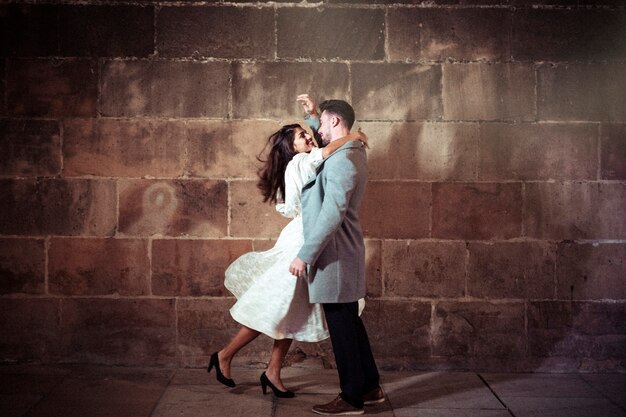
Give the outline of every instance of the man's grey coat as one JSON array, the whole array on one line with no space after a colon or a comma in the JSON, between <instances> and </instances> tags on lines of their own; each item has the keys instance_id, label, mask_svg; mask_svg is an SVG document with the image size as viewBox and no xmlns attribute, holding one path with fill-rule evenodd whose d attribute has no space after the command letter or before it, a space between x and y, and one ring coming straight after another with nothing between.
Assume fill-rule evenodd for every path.
<instances>
[{"instance_id":1,"label":"man's grey coat","mask_svg":"<svg viewBox=\"0 0 626 417\"><path fill-rule=\"evenodd\" d=\"M311 303L341 303L354 302L365 296L365 250L362 231L359 221L359 209L364 192L367 179L367 167L366 152L362 143L358 141L351 141L344 145L328 157L319 168L317 175L304 185L302 192L302 203L304 238L304 244L297 256L309 265L309 297Z\"/></svg>"}]
</instances>

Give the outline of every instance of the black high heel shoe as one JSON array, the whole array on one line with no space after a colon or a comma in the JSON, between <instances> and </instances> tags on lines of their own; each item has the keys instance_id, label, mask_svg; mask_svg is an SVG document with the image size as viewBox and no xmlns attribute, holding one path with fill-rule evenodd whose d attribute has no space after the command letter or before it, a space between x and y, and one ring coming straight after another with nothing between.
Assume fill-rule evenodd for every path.
<instances>
[{"instance_id":1,"label":"black high heel shoe","mask_svg":"<svg viewBox=\"0 0 626 417\"><path fill-rule=\"evenodd\" d=\"M211 355L207 370L208 374L214 366L215 368L217 381L231 388L236 386L235 382L231 379L224 376L221 371L219 363L218 355L217 351Z\"/></svg>"},{"instance_id":2,"label":"black high heel shoe","mask_svg":"<svg viewBox=\"0 0 626 417\"><path fill-rule=\"evenodd\" d=\"M276 386L274 386L268 378L264 371L260 378L261 385L264 396L265 394L266 396L267 386L271 388L275 396L279 398L292 398L296 395L290 390L284 391L279 390Z\"/></svg>"}]
</instances>

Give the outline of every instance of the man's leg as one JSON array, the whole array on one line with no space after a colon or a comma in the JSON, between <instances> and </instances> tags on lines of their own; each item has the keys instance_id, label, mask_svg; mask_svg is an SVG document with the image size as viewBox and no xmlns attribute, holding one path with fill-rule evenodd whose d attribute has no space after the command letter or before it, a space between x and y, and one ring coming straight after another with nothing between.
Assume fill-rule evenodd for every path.
<instances>
[{"instance_id":1,"label":"man's leg","mask_svg":"<svg viewBox=\"0 0 626 417\"><path fill-rule=\"evenodd\" d=\"M362 349L360 345L363 331L359 330L358 302L352 303L343 303L323 304L324 310L339 374L342 399L355 407L362 408L363 404L362 397L365 391L366 375L362 366L363 360L361 356Z\"/></svg>"},{"instance_id":2,"label":"man's leg","mask_svg":"<svg viewBox=\"0 0 626 417\"><path fill-rule=\"evenodd\" d=\"M364 394L379 387L380 379L376 364L374 359L366 330L360 317L357 316L357 327L358 341L360 352L360 356L362 368L364 375Z\"/></svg>"}]
</instances>

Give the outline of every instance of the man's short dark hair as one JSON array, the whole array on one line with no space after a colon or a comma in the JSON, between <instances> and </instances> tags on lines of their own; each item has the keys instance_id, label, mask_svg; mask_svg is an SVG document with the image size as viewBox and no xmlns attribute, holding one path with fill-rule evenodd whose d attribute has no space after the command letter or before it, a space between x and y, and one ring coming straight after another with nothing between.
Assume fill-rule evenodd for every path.
<instances>
[{"instance_id":1,"label":"man's short dark hair","mask_svg":"<svg viewBox=\"0 0 626 417\"><path fill-rule=\"evenodd\" d=\"M350 104L342 100L332 99L323 101L319 106L320 110L320 114L325 111L340 117L346 124L349 130L351 129L354 123L355 119L355 114L354 110Z\"/></svg>"}]
</instances>

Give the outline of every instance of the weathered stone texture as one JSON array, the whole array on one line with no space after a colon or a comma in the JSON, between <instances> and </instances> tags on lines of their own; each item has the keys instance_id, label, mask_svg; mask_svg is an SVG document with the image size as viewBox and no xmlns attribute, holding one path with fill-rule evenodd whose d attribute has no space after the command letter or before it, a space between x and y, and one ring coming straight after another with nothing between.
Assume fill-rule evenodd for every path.
<instances>
[{"instance_id":1,"label":"weathered stone texture","mask_svg":"<svg viewBox=\"0 0 626 417\"><path fill-rule=\"evenodd\" d=\"M266 63L234 63L232 84L233 106L233 117L238 118L270 118L274 119L295 118L301 120L303 111L301 105L296 102L297 95L309 91L320 102L325 99L349 99L348 92L349 77L347 65L338 63L306 63L268 62Z\"/></svg>"},{"instance_id":2,"label":"weathered stone texture","mask_svg":"<svg viewBox=\"0 0 626 417\"><path fill-rule=\"evenodd\" d=\"M365 236L373 238L400 239L414 239L428 237L429 233L431 190L431 185L427 183L412 183L368 182L361 208L361 223Z\"/></svg>"},{"instance_id":3,"label":"weathered stone texture","mask_svg":"<svg viewBox=\"0 0 626 417\"><path fill-rule=\"evenodd\" d=\"M108 365L159 366L172 366L176 364L175 356L176 332L175 299L109 299L69 298L62 301L61 326L60 332L57 336L62 342L64 349L64 360L74 362L88 362Z\"/></svg>"},{"instance_id":4,"label":"weathered stone texture","mask_svg":"<svg viewBox=\"0 0 626 417\"><path fill-rule=\"evenodd\" d=\"M109 61L104 64L102 78L102 114L108 116L215 117L226 117L228 113L228 94L230 70L230 64L223 62L153 61Z\"/></svg>"},{"instance_id":5,"label":"weathered stone texture","mask_svg":"<svg viewBox=\"0 0 626 417\"><path fill-rule=\"evenodd\" d=\"M60 235L111 236L115 230L115 218L116 202L115 185L112 181L49 179L27 180L6 180L0 180L0 233L12 235L42 235L55 234Z\"/></svg>"},{"instance_id":6,"label":"weathered stone texture","mask_svg":"<svg viewBox=\"0 0 626 417\"><path fill-rule=\"evenodd\" d=\"M224 273L227 267L240 256L253 250L250 240L184 240L172 239L170 240L154 240L152 248L152 292L156 295L185 296L223 296L230 295L223 284L225 278Z\"/></svg>"},{"instance_id":7,"label":"weathered stone texture","mask_svg":"<svg viewBox=\"0 0 626 417\"><path fill-rule=\"evenodd\" d=\"M522 197L520 184L510 183L476 183L472 184L446 183L434 183L433 188L432 236L440 238L461 239L507 239L521 236L522 212L520 202Z\"/></svg>"},{"instance_id":8,"label":"weathered stone texture","mask_svg":"<svg viewBox=\"0 0 626 417\"><path fill-rule=\"evenodd\" d=\"M365 239L365 268L367 295L370 297L380 297L382 294L382 247L383 241L372 239Z\"/></svg>"},{"instance_id":9,"label":"weathered stone texture","mask_svg":"<svg viewBox=\"0 0 626 417\"><path fill-rule=\"evenodd\" d=\"M396 63L386 64L353 64L351 72L352 76L352 102L358 119L373 120L423 120L440 118L442 114L441 83L441 66L433 65L416 65Z\"/></svg>"},{"instance_id":10,"label":"weathered stone texture","mask_svg":"<svg viewBox=\"0 0 626 417\"><path fill-rule=\"evenodd\" d=\"M444 118L450 120L535 120L535 79L533 67L529 64L510 63L506 64L493 64L474 63L470 64L443 64L443 96Z\"/></svg>"},{"instance_id":11,"label":"weathered stone texture","mask_svg":"<svg viewBox=\"0 0 626 417\"><path fill-rule=\"evenodd\" d=\"M183 174L185 150L186 127L182 122L151 120L126 120L101 118L99 119L81 119L67 120L63 123L64 137L63 145L64 161L63 174L67 176L93 175L98 176L137 177L149 175L159 177L177 177Z\"/></svg>"},{"instance_id":12,"label":"weathered stone texture","mask_svg":"<svg viewBox=\"0 0 626 417\"><path fill-rule=\"evenodd\" d=\"M279 8L278 13L277 30L278 58L321 58L330 59L334 58L364 60L382 60L385 54L384 49L384 34L385 14L384 10L369 9L313 8Z\"/></svg>"},{"instance_id":13,"label":"weathered stone texture","mask_svg":"<svg viewBox=\"0 0 626 417\"><path fill-rule=\"evenodd\" d=\"M0 120L0 153L2 157L0 161L0 174L4 175L27 176L51 176L59 174L61 169L61 147L59 122L47 121Z\"/></svg>"},{"instance_id":14,"label":"weathered stone texture","mask_svg":"<svg viewBox=\"0 0 626 417\"><path fill-rule=\"evenodd\" d=\"M366 327L375 358L392 357L400 358L406 366L411 363L417 358L424 358L430 356L431 352L430 346L431 342L430 334L431 318L431 304L426 302L391 300L368 300L363 315L363 321Z\"/></svg>"},{"instance_id":15,"label":"weathered stone texture","mask_svg":"<svg viewBox=\"0 0 626 417\"><path fill-rule=\"evenodd\" d=\"M626 124L603 124L601 127L601 178L611 180L626 180Z\"/></svg>"},{"instance_id":16,"label":"weathered stone texture","mask_svg":"<svg viewBox=\"0 0 626 417\"><path fill-rule=\"evenodd\" d=\"M229 309L235 303L235 298L213 298L209 299L180 299L177 306L178 340L177 350L180 357L181 366L206 366L212 353L219 350L229 342L239 328L239 324L230 317ZM256 342L246 346L246 354L253 354L259 350Z\"/></svg>"},{"instance_id":17,"label":"weathered stone texture","mask_svg":"<svg viewBox=\"0 0 626 417\"><path fill-rule=\"evenodd\" d=\"M27 239L0 239L0 294L24 293L31 294L40 294L44 293L45 265L45 244L43 240Z\"/></svg>"},{"instance_id":18,"label":"weathered stone texture","mask_svg":"<svg viewBox=\"0 0 626 417\"><path fill-rule=\"evenodd\" d=\"M476 179L476 164L479 126L475 124L457 123L371 122L357 122L356 125L361 127L368 136L371 148L367 151L369 178L374 179L464 180Z\"/></svg>"},{"instance_id":19,"label":"weathered stone texture","mask_svg":"<svg viewBox=\"0 0 626 417\"><path fill-rule=\"evenodd\" d=\"M266 144L269 136L280 128L280 124L273 121L238 121L234 122L212 121L191 121L187 123L188 149L188 161L186 172L190 175L196 177L227 178L256 178L257 171L263 164L256 159L263 151L267 152Z\"/></svg>"},{"instance_id":20,"label":"weathered stone texture","mask_svg":"<svg viewBox=\"0 0 626 417\"><path fill-rule=\"evenodd\" d=\"M2 329L2 338L0 338L0 356L3 362L49 362L54 359L58 359L60 350L59 330L60 324L60 311L58 299L39 298L30 298L14 299L6 298L0 304L0 329Z\"/></svg>"},{"instance_id":21,"label":"weathered stone texture","mask_svg":"<svg viewBox=\"0 0 626 417\"><path fill-rule=\"evenodd\" d=\"M270 59L274 57L274 10L270 8L204 7L175 7L164 7L158 12L157 21L157 47L160 57L191 57L250 58L261 58Z\"/></svg>"},{"instance_id":22,"label":"weathered stone texture","mask_svg":"<svg viewBox=\"0 0 626 417\"><path fill-rule=\"evenodd\" d=\"M605 360L612 359L623 360L626 341L626 304L622 302L618 303L555 301L529 303L528 310L529 352L532 356L543 357L557 357L592 358L598 360Z\"/></svg>"},{"instance_id":23,"label":"weathered stone texture","mask_svg":"<svg viewBox=\"0 0 626 417\"><path fill-rule=\"evenodd\" d=\"M485 356L501 358L509 360L522 357L526 352L525 345L524 304L515 302L509 303L465 302L440 302L435 307L433 327L433 355L456 357L460 356L469 357L478 357Z\"/></svg>"},{"instance_id":24,"label":"weathered stone texture","mask_svg":"<svg viewBox=\"0 0 626 417\"><path fill-rule=\"evenodd\" d=\"M573 10L551 9L520 9L515 11L513 15L512 38L512 54L514 59L519 60L544 61L588 61L617 60L626 58L626 13L622 10L603 10L595 9L587 10L582 8Z\"/></svg>"},{"instance_id":25,"label":"weathered stone texture","mask_svg":"<svg viewBox=\"0 0 626 417\"><path fill-rule=\"evenodd\" d=\"M256 185L256 181L237 181L230 183L230 211L231 220L230 227L230 235L234 237L255 238L276 238L284 227L291 219L284 217L275 210L275 204L263 203L261 193Z\"/></svg>"},{"instance_id":26,"label":"weathered stone texture","mask_svg":"<svg viewBox=\"0 0 626 417\"><path fill-rule=\"evenodd\" d=\"M626 244L620 243L592 244L581 244L565 242L559 244L558 249L557 267L558 299L586 300L603 299L621 300L626 299L626 287L624 283L626 276Z\"/></svg>"},{"instance_id":27,"label":"weathered stone texture","mask_svg":"<svg viewBox=\"0 0 626 417\"><path fill-rule=\"evenodd\" d=\"M537 111L539 120L571 120L626 121L626 108L623 104L626 100L626 77L623 76L626 65L615 63L592 64L542 65L537 69Z\"/></svg>"},{"instance_id":28,"label":"weathered stone texture","mask_svg":"<svg viewBox=\"0 0 626 417\"><path fill-rule=\"evenodd\" d=\"M500 180L547 180L552 179L565 180L596 179L598 159L597 154L598 130L597 125L585 124L484 124L480 126L479 179L495 181Z\"/></svg>"},{"instance_id":29,"label":"weathered stone texture","mask_svg":"<svg viewBox=\"0 0 626 417\"><path fill-rule=\"evenodd\" d=\"M150 262L148 256L148 245L147 241L135 239L117 239L57 238L51 240L48 254L49 258L49 290L50 294L73 295L113 295L132 296L149 295Z\"/></svg>"},{"instance_id":30,"label":"weathered stone texture","mask_svg":"<svg viewBox=\"0 0 626 417\"><path fill-rule=\"evenodd\" d=\"M124 234L138 236L150 236L154 235L175 236L220 237L226 236L228 191L226 183L222 181L206 180L127 180L119 182L119 231Z\"/></svg>"},{"instance_id":31,"label":"weathered stone texture","mask_svg":"<svg viewBox=\"0 0 626 417\"><path fill-rule=\"evenodd\" d=\"M558 182L556 183L529 183L525 185L525 203L524 224L525 234L532 237L552 239L623 239L626 235L626 185L617 183L598 183Z\"/></svg>"},{"instance_id":32,"label":"weathered stone texture","mask_svg":"<svg viewBox=\"0 0 626 417\"><path fill-rule=\"evenodd\" d=\"M507 298L534 299L552 299L555 295L555 247L551 244L540 242L503 242L501 243L472 243L468 244L469 258L467 272L468 295L472 297L496 299Z\"/></svg>"},{"instance_id":33,"label":"weathered stone texture","mask_svg":"<svg viewBox=\"0 0 626 417\"><path fill-rule=\"evenodd\" d=\"M491 60L498 61L510 59L510 43L508 35L511 23L511 13L505 9L412 9L398 8L388 10L389 57L393 60L413 59L411 60L442 61L447 59L462 60Z\"/></svg>"},{"instance_id":34,"label":"weathered stone texture","mask_svg":"<svg viewBox=\"0 0 626 417\"><path fill-rule=\"evenodd\" d=\"M9 60L7 78L7 104L9 114L23 116L60 117L87 117L96 115L98 89L97 87L98 73L97 62L90 60Z\"/></svg>"},{"instance_id":35,"label":"weathered stone texture","mask_svg":"<svg viewBox=\"0 0 626 417\"><path fill-rule=\"evenodd\" d=\"M465 245L461 242L385 241L383 245L383 261L384 295L388 297L431 297L435 298L444 297L461 297L465 295L465 262L466 256Z\"/></svg>"},{"instance_id":36,"label":"weathered stone texture","mask_svg":"<svg viewBox=\"0 0 626 417\"><path fill-rule=\"evenodd\" d=\"M56 56L58 52L58 8L51 5L9 4L0 5L0 56Z\"/></svg>"},{"instance_id":37,"label":"weathered stone texture","mask_svg":"<svg viewBox=\"0 0 626 417\"><path fill-rule=\"evenodd\" d=\"M66 56L128 57L146 57L154 52L154 31L153 22L154 10L152 6L100 5L96 6L86 5L59 6L59 32L60 54Z\"/></svg>"}]
</instances>

